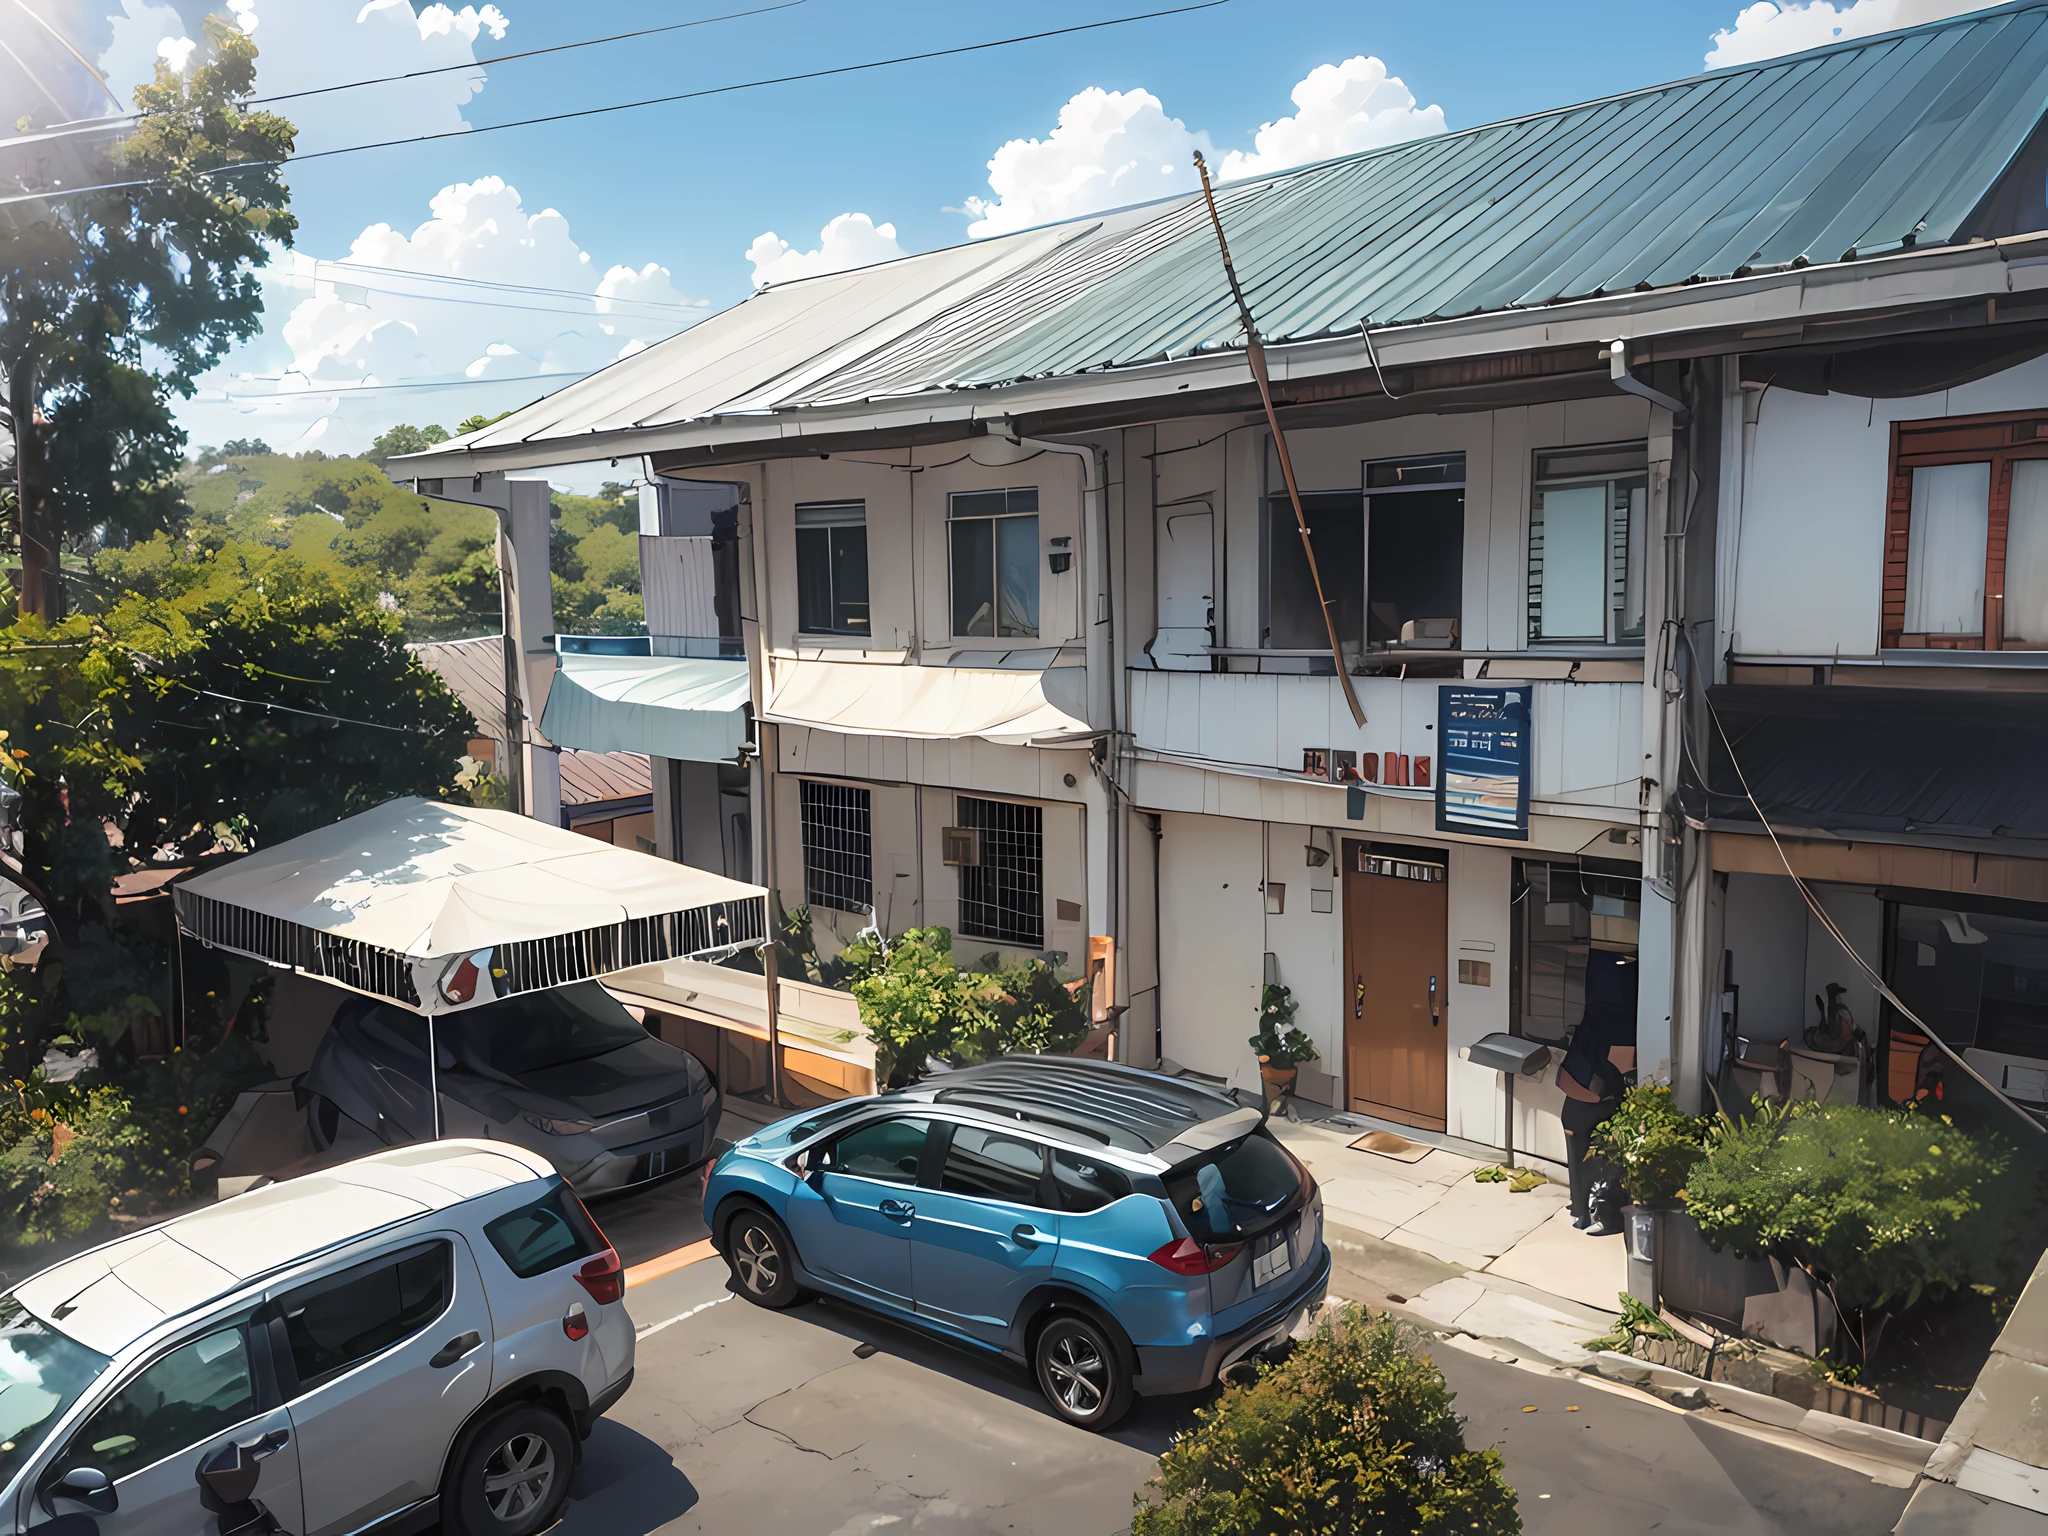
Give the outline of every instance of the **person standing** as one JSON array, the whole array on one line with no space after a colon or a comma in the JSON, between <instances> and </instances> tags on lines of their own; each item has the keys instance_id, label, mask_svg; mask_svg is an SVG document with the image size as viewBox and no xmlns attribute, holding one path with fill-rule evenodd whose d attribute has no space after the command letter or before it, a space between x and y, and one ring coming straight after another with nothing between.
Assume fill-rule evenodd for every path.
<instances>
[{"instance_id":1,"label":"person standing","mask_svg":"<svg viewBox=\"0 0 2048 1536\"><path fill-rule=\"evenodd\" d=\"M1592 1132L1615 1112L1635 1064L1638 967L1634 956L1597 948L1589 953L1584 991L1586 1009L1558 1070L1557 1083L1565 1095L1561 1116L1566 1142L1572 1225L1599 1237L1620 1231L1618 1210L1596 1209L1593 1192L1597 1180L1613 1178L1613 1168L1592 1152Z\"/></svg>"}]
</instances>

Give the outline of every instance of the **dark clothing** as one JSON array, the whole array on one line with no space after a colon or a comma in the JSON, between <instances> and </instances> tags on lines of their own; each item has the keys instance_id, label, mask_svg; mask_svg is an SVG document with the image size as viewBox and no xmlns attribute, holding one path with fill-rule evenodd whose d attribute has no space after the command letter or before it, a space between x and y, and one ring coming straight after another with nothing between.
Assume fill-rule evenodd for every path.
<instances>
[{"instance_id":1,"label":"dark clothing","mask_svg":"<svg viewBox=\"0 0 2048 1536\"><path fill-rule=\"evenodd\" d=\"M1615 1112L1625 1086L1623 1074L1609 1056L1614 1048L1635 1046L1638 967L1634 957L1597 949L1589 953L1584 990L1586 1011L1566 1051L1560 1070L1573 1082L1600 1095L1597 1103L1567 1097L1559 1111L1567 1145L1571 1208L1575 1217L1588 1217L1590 1190L1598 1180L1614 1178L1613 1166L1591 1150L1591 1133Z\"/></svg>"},{"instance_id":2,"label":"dark clothing","mask_svg":"<svg viewBox=\"0 0 2048 1536\"><path fill-rule=\"evenodd\" d=\"M1613 1164L1591 1149L1591 1131L1577 1132L1567 1129L1565 1134L1569 1175L1569 1206L1574 1218L1588 1218L1594 1214L1590 1203L1594 1186L1603 1180L1614 1178L1618 1171Z\"/></svg>"},{"instance_id":3,"label":"dark clothing","mask_svg":"<svg viewBox=\"0 0 2048 1536\"><path fill-rule=\"evenodd\" d=\"M1584 1086L1596 1087L1604 1096L1596 1103L1566 1097L1559 1113L1566 1139L1570 1197L1570 1208L1575 1218L1591 1215L1588 1200L1592 1185L1601 1178L1612 1176L1612 1164L1592 1150L1592 1132L1616 1111L1621 1090L1621 1075L1609 1062L1602 1061L1594 1074L1595 1082Z\"/></svg>"}]
</instances>

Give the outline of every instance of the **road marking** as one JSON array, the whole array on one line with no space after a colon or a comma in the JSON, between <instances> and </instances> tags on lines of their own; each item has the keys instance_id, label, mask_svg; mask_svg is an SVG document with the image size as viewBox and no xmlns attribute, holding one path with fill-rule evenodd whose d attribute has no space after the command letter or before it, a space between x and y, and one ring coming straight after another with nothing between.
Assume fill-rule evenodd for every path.
<instances>
[{"instance_id":1,"label":"road marking","mask_svg":"<svg viewBox=\"0 0 2048 1536\"><path fill-rule=\"evenodd\" d=\"M674 1324L685 1320L711 1307L733 1299L729 1293L700 1304L680 1314L636 1330L636 1343L642 1341Z\"/></svg>"},{"instance_id":2,"label":"road marking","mask_svg":"<svg viewBox=\"0 0 2048 1536\"><path fill-rule=\"evenodd\" d=\"M630 1288L661 1277L715 1256L716 1251L708 1238L630 1267L626 1271L626 1286Z\"/></svg>"}]
</instances>

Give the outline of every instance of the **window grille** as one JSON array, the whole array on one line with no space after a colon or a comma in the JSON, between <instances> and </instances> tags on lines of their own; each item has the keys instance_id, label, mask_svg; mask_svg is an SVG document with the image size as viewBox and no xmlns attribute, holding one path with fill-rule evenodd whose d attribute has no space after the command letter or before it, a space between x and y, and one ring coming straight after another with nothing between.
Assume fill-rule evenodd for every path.
<instances>
[{"instance_id":1,"label":"window grille","mask_svg":"<svg viewBox=\"0 0 2048 1536\"><path fill-rule=\"evenodd\" d=\"M873 871L870 791L847 784L800 781L800 812L806 900L811 906L864 914L873 909Z\"/></svg>"},{"instance_id":2,"label":"window grille","mask_svg":"<svg viewBox=\"0 0 2048 1536\"><path fill-rule=\"evenodd\" d=\"M963 797L957 801L958 825L979 830L979 864L960 867L958 933L1026 948L1041 948L1044 941L1043 888L1043 812L1039 806Z\"/></svg>"}]
</instances>

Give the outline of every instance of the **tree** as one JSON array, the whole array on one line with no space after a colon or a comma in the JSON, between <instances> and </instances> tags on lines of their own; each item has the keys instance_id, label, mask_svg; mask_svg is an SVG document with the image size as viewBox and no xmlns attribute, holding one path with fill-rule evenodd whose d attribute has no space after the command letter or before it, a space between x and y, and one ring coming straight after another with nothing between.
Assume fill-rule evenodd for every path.
<instances>
[{"instance_id":1,"label":"tree","mask_svg":"<svg viewBox=\"0 0 2048 1536\"><path fill-rule=\"evenodd\" d=\"M0 370L17 441L14 499L22 565L21 612L49 619L60 611L59 557L65 542L102 525L129 537L162 528L167 512L165 452L182 449L184 438L162 406L166 392L190 394L197 376L260 326L262 303L256 271L295 231L280 167L291 152L295 131L284 118L247 107L255 79L256 46L236 28L211 16L205 23L206 58L185 77L160 63L155 80L135 93L141 119L133 133L109 152L102 189L52 193L46 207L0 253Z\"/></svg>"},{"instance_id":2,"label":"tree","mask_svg":"<svg viewBox=\"0 0 2048 1536\"><path fill-rule=\"evenodd\" d=\"M401 423L392 426L374 439L368 456L380 464L393 457L421 452L435 444L449 440L450 435L446 429L438 425L431 424L423 428Z\"/></svg>"}]
</instances>

